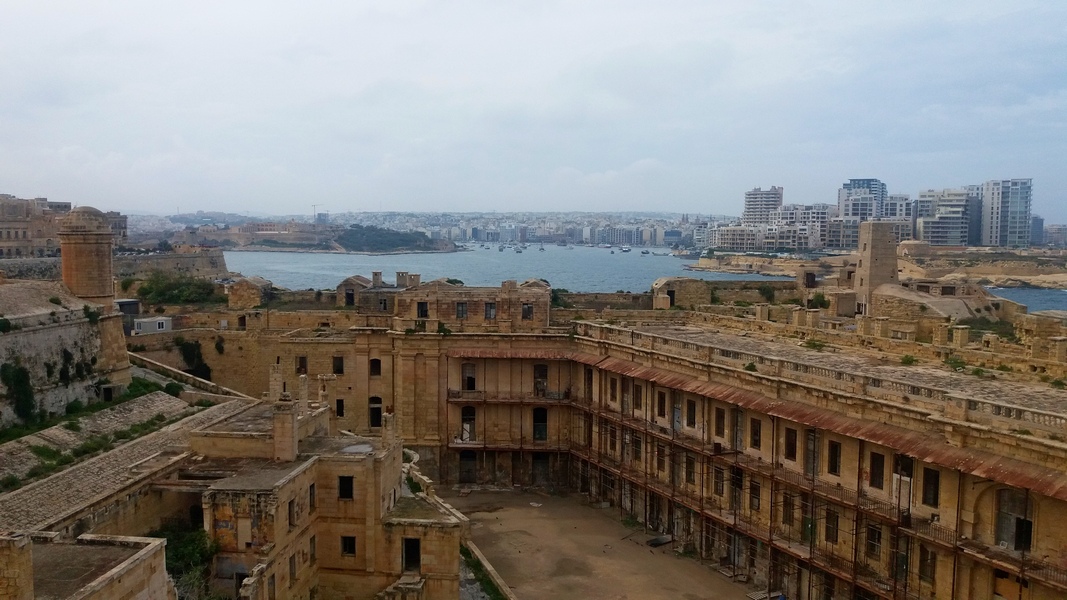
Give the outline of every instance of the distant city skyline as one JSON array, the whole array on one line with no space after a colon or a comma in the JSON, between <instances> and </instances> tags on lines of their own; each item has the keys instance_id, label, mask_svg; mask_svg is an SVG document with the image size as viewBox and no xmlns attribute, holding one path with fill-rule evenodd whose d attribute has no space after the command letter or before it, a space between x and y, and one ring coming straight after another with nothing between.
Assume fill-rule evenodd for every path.
<instances>
[{"instance_id":1,"label":"distant city skyline","mask_svg":"<svg viewBox=\"0 0 1067 600\"><path fill-rule=\"evenodd\" d=\"M1020 178L1033 178L1032 212L1050 223L1067 223L1067 119L1067 38L1067 5L1044 2L957 1L863 5L843 0L809 4L758 2L609 2L512 4L373 1L349 5L260 3L185 6L127 2L73 7L16 0L6 5L0 28L0 78L0 191L130 213L168 214L212 210L280 215L356 211L649 211L741 215L747 190L782 186L785 204L834 203L843 180L877 177L896 195Z\"/></svg>"}]
</instances>

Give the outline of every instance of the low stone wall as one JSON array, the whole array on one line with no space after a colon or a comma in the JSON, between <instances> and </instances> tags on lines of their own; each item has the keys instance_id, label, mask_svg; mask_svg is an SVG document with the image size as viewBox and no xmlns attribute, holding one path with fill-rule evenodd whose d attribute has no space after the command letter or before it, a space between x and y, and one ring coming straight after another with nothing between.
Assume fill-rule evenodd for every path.
<instances>
[{"instance_id":1,"label":"low stone wall","mask_svg":"<svg viewBox=\"0 0 1067 600\"><path fill-rule=\"evenodd\" d=\"M61 263L59 257L47 258L7 259L0 261L0 269L8 279L61 280Z\"/></svg>"}]
</instances>

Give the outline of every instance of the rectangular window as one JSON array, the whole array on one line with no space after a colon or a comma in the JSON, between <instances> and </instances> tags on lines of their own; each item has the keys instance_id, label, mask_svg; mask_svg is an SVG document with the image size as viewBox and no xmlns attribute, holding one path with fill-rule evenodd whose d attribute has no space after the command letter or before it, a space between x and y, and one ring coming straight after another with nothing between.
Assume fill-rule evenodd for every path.
<instances>
[{"instance_id":1,"label":"rectangular window","mask_svg":"<svg viewBox=\"0 0 1067 600\"><path fill-rule=\"evenodd\" d=\"M307 356L296 356L296 374L307 374L307 370L308 366L307 361Z\"/></svg>"},{"instance_id":2,"label":"rectangular window","mask_svg":"<svg viewBox=\"0 0 1067 600\"><path fill-rule=\"evenodd\" d=\"M417 302L417 319L425 319L429 318L428 302Z\"/></svg>"},{"instance_id":3,"label":"rectangular window","mask_svg":"<svg viewBox=\"0 0 1067 600\"><path fill-rule=\"evenodd\" d=\"M922 502L924 505L936 508L939 507L940 493L940 473L937 469L923 468L923 487Z\"/></svg>"},{"instance_id":4,"label":"rectangular window","mask_svg":"<svg viewBox=\"0 0 1067 600\"><path fill-rule=\"evenodd\" d=\"M761 487L759 483L755 481L750 481L749 498L749 507L750 511L759 511L761 504Z\"/></svg>"},{"instance_id":5,"label":"rectangular window","mask_svg":"<svg viewBox=\"0 0 1067 600\"><path fill-rule=\"evenodd\" d=\"M865 552L868 557L876 559L880 557L882 542L882 528L880 524L871 523L867 525L866 532Z\"/></svg>"},{"instance_id":6,"label":"rectangular window","mask_svg":"<svg viewBox=\"0 0 1067 600\"><path fill-rule=\"evenodd\" d=\"M455 306L455 315L458 320L467 319L468 315L468 308L466 302L457 302Z\"/></svg>"},{"instance_id":7,"label":"rectangular window","mask_svg":"<svg viewBox=\"0 0 1067 600\"><path fill-rule=\"evenodd\" d=\"M840 476L841 472L842 448L840 442L830 440L828 443L828 461L827 466L828 474L838 476Z\"/></svg>"},{"instance_id":8,"label":"rectangular window","mask_svg":"<svg viewBox=\"0 0 1067 600\"><path fill-rule=\"evenodd\" d=\"M813 476L817 474L818 458L818 438L817 431L809 428L806 432L804 471L806 475Z\"/></svg>"},{"instance_id":9,"label":"rectangular window","mask_svg":"<svg viewBox=\"0 0 1067 600\"><path fill-rule=\"evenodd\" d=\"M715 410L715 421L714 423L715 435L720 438L725 437L725 408L716 407Z\"/></svg>"},{"instance_id":10,"label":"rectangular window","mask_svg":"<svg viewBox=\"0 0 1067 600\"><path fill-rule=\"evenodd\" d=\"M657 395L657 417L666 417L666 393L660 390Z\"/></svg>"},{"instance_id":11,"label":"rectangular window","mask_svg":"<svg viewBox=\"0 0 1067 600\"><path fill-rule=\"evenodd\" d=\"M534 315L534 309L533 304L529 303L523 303L521 307L521 320L532 320Z\"/></svg>"},{"instance_id":12,"label":"rectangular window","mask_svg":"<svg viewBox=\"0 0 1067 600\"><path fill-rule=\"evenodd\" d=\"M385 312L389 310L388 304L388 300L385 298L380 298L379 301L379 310Z\"/></svg>"},{"instance_id":13,"label":"rectangular window","mask_svg":"<svg viewBox=\"0 0 1067 600\"><path fill-rule=\"evenodd\" d=\"M761 449L761 437L762 421L757 418L750 418L750 447L754 449Z\"/></svg>"},{"instance_id":14,"label":"rectangular window","mask_svg":"<svg viewBox=\"0 0 1067 600\"><path fill-rule=\"evenodd\" d=\"M316 536L312 535L309 539L309 562L314 565L316 561Z\"/></svg>"},{"instance_id":15,"label":"rectangular window","mask_svg":"<svg viewBox=\"0 0 1067 600\"><path fill-rule=\"evenodd\" d=\"M288 500L287 510L287 514L288 518L287 522L290 529L294 528L296 525L296 514L295 499Z\"/></svg>"},{"instance_id":16,"label":"rectangular window","mask_svg":"<svg viewBox=\"0 0 1067 600\"><path fill-rule=\"evenodd\" d=\"M829 543L838 543L838 537L839 515L836 510L828 508L825 513L825 527L824 531L825 537L825 541Z\"/></svg>"},{"instance_id":17,"label":"rectangular window","mask_svg":"<svg viewBox=\"0 0 1067 600\"><path fill-rule=\"evenodd\" d=\"M685 463L685 476L687 484L695 484L695 472L696 468L695 463L695 459L690 456L686 456Z\"/></svg>"},{"instance_id":18,"label":"rectangular window","mask_svg":"<svg viewBox=\"0 0 1067 600\"><path fill-rule=\"evenodd\" d=\"M333 356L332 359L332 374L339 375L344 373L344 356Z\"/></svg>"},{"instance_id":19,"label":"rectangular window","mask_svg":"<svg viewBox=\"0 0 1067 600\"><path fill-rule=\"evenodd\" d=\"M686 415L686 427L696 427L697 405L695 400L687 400Z\"/></svg>"},{"instance_id":20,"label":"rectangular window","mask_svg":"<svg viewBox=\"0 0 1067 600\"><path fill-rule=\"evenodd\" d=\"M660 444L657 447L657 470L661 472L665 470L666 462L666 449L664 445Z\"/></svg>"},{"instance_id":21,"label":"rectangular window","mask_svg":"<svg viewBox=\"0 0 1067 600\"><path fill-rule=\"evenodd\" d=\"M344 417L344 410L345 408L344 403L344 399L336 399L335 406L335 413L337 417Z\"/></svg>"},{"instance_id":22,"label":"rectangular window","mask_svg":"<svg viewBox=\"0 0 1067 600\"><path fill-rule=\"evenodd\" d=\"M338 476L338 495L339 499L354 499L354 478L351 476Z\"/></svg>"},{"instance_id":23,"label":"rectangular window","mask_svg":"<svg viewBox=\"0 0 1067 600\"><path fill-rule=\"evenodd\" d=\"M369 376L382 376L382 364L381 360L376 358L369 359Z\"/></svg>"},{"instance_id":24,"label":"rectangular window","mask_svg":"<svg viewBox=\"0 0 1067 600\"><path fill-rule=\"evenodd\" d=\"M610 402L618 402L618 380L615 378L609 378L609 398Z\"/></svg>"},{"instance_id":25,"label":"rectangular window","mask_svg":"<svg viewBox=\"0 0 1067 600\"><path fill-rule=\"evenodd\" d=\"M885 457L882 453L870 452L869 479L869 487L877 489L884 489L884 483Z\"/></svg>"},{"instance_id":26,"label":"rectangular window","mask_svg":"<svg viewBox=\"0 0 1067 600\"><path fill-rule=\"evenodd\" d=\"M931 584L935 582L937 557L937 553L924 545L920 544L919 549L919 578L923 581Z\"/></svg>"},{"instance_id":27,"label":"rectangular window","mask_svg":"<svg viewBox=\"0 0 1067 600\"><path fill-rule=\"evenodd\" d=\"M296 555L295 553L289 556L289 587L294 587L296 580L297 566Z\"/></svg>"},{"instance_id":28,"label":"rectangular window","mask_svg":"<svg viewBox=\"0 0 1067 600\"><path fill-rule=\"evenodd\" d=\"M158 321L157 324L157 330L164 330L165 328L165 322L163 321Z\"/></svg>"},{"instance_id":29,"label":"rectangular window","mask_svg":"<svg viewBox=\"0 0 1067 600\"><path fill-rule=\"evenodd\" d=\"M486 302L484 306L484 318L487 320L496 320L496 302Z\"/></svg>"},{"instance_id":30,"label":"rectangular window","mask_svg":"<svg viewBox=\"0 0 1067 600\"><path fill-rule=\"evenodd\" d=\"M403 551L402 562L404 571L419 571L421 567L421 542L419 538L403 538Z\"/></svg>"},{"instance_id":31,"label":"rectangular window","mask_svg":"<svg viewBox=\"0 0 1067 600\"><path fill-rule=\"evenodd\" d=\"M640 438L634 437L632 444L632 455L634 461L640 461L642 456L642 442Z\"/></svg>"},{"instance_id":32,"label":"rectangular window","mask_svg":"<svg viewBox=\"0 0 1067 600\"><path fill-rule=\"evenodd\" d=\"M641 385L633 385L633 405L635 410L643 410L642 403L643 403L642 394L643 391Z\"/></svg>"},{"instance_id":33,"label":"rectangular window","mask_svg":"<svg viewBox=\"0 0 1067 600\"><path fill-rule=\"evenodd\" d=\"M309 505L309 512L314 512L316 508L316 486L313 482L312 484L310 484L308 489Z\"/></svg>"},{"instance_id":34,"label":"rectangular window","mask_svg":"<svg viewBox=\"0 0 1067 600\"><path fill-rule=\"evenodd\" d=\"M616 452L617 446L617 429L613 426L609 426L608 430L609 444L609 449L612 453Z\"/></svg>"},{"instance_id":35,"label":"rectangular window","mask_svg":"<svg viewBox=\"0 0 1067 600\"><path fill-rule=\"evenodd\" d=\"M784 455L786 460L796 461L797 457L797 449L798 441L797 430L792 428L785 428L785 444Z\"/></svg>"},{"instance_id":36,"label":"rectangular window","mask_svg":"<svg viewBox=\"0 0 1067 600\"><path fill-rule=\"evenodd\" d=\"M341 536L341 554L347 556L356 556L356 540L355 536Z\"/></svg>"},{"instance_id":37,"label":"rectangular window","mask_svg":"<svg viewBox=\"0 0 1067 600\"><path fill-rule=\"evenodd\" d=\"M723 468L715 466L713 476L713 490L715 495L720 496L724 496L724 485L725 473Z\"/></svg>"},{"instance_id":38,"label":"rectangular window","mask_svg":"<svg viewBox=\"0 0 1067 600\"><path fill-rule=\"evenodd\" d=\"M793 526L796 501L795 495L790 492L783 493L782 518L782 524L785 526Z\"/></svg>"}]
</instances>

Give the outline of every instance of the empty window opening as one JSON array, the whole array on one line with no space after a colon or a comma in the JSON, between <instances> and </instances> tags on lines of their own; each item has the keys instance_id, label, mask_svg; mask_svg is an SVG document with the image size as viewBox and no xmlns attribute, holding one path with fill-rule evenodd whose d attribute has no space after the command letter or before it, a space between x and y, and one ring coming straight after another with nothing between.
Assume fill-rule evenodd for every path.
<instances>
[{"instance_id":1,"label":"empty window opening","mask_svg":"<svg viewBox=\"0 0 1067 600\"><path fill-rule=\"evenodd\" d=\"M548 425L547 408L541 407L533 408L533 437L534 441L546 441L548 438Z\"/></svg>"},{"instance_id":2,"label":"empty window opening","mask_svg":"<svg viewBox=\"0 0 1067 600\"><path fill-rule=\"evenodd\" d=\"M338 499L354 499L354 480L353 476L338 476Z\"/></svg>"},{"instance_id":3,"label":"empty window opening","mask_svg":"<svg viewBox=\"0 0 1067 600\"><path fill-rule=\"evenodd\" d=\"M371 397L368 404L369 416L369 426L372 428L380 428L382 425L382 399L379 397Z\"/></svg>"},{"instance_id":4,"label":"empty window opening","mask_svg":"<svg viewBox=\"0 0 1067 600\"><path fill-rule=\"evenodd\" d=\"M418 572L421 567L421 540L418 538L403 538L403 551L402 555L403 571L408 572Z\"/></svg>"},{"instance_id":5,"label":"empty window opening","mask_svg":"<svg viewBox=\"0 0 1067 600\"><path fill-rule=\"evenodd\" d=\"M376 358L372 358L369 362L369 376L381 376L382 372L382 361Z\"/></svg>"},{"instance_id":6,"label":"empty window opening","mask_svg":"<svg viewBox=\"0 0 1067 600\"><path fill-rule=\"evenodd\" d=\"M472 406L464 406L461 410L461 424L460 441L474 441L476 438L476 408Z\"/></svg>"},{"instance_id":7,"label":"empty window opening","mask_svg":"<svg viewBox=\"0 0 1067 600\"><path fill-rule=\"evenodd\" d=\"M463 363L461 368L462 374L462 391L473 391L477 389L476 371L474 363Z\"/></svg>"}]
</instances>

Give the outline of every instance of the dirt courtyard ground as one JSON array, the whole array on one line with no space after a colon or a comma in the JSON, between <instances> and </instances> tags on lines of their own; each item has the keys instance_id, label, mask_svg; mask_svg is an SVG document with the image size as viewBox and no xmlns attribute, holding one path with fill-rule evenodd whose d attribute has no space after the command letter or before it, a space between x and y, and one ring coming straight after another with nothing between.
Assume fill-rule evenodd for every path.
<instances>
[{"instance_id":1,"label":"dirt courtyard ground","mask_svg":"<svg viewBox=\"0 0 1067 600\"><path fill-rule=\"evenodd\" d=\"M453 491L442 491L442 497L470 518L472 538L520 600L582 599L595 600L747 600L746 593L753 591L725 578L711 568L692 559L680 557L668 546L652 549L644 543L653 536L623 526L617 508L599 509L586 505L581 495L562 497L520 491L475 491L464 497Z\"/></svg>"}]
</instances>

